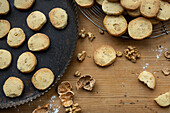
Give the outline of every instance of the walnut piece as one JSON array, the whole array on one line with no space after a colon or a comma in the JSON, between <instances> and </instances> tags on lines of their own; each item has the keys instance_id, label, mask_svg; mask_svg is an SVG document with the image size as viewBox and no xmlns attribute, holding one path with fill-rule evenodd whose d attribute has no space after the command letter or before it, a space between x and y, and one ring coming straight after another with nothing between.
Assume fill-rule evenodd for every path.
<instances>
[{"instance_id":1,"label":"walnut piece","mask_svg":"<svg viewBox=\"0 0 170 113\"><path fill-rule=\"evenodd\" d=\"M88 32L87 35L89 40L92 42L95 38L94 34L93 34L90 32Z\"/></svg>"},{"instance_id":2,"label":"walnut piece","mask_svg":"<svg viewBox=\"0 0 170 113\"><path fill-rule=\"evenodd\" d=\"M35 109L32 113L49 113L49 104L47 104L41 107L42 106L40 106Z\"/></svg>"},{"instance_id":3,"label":"walnut piece","mask_svg":"<svg viewBox=\"0 0 170 113\"><path fill-rule=\"evenodd\" d=\"M120 51L117 51L116 53L117 57L122 57L123 55L124 54Z\"/></svg>"},{"instance_id":4,"label":"walnut piece","mask_svg":"<svg viewBox=\"0 0 170 113\"><path fill-rule=\"evenodd\" d=\"M170 69L168 67L164 67L162 70L162 73L167 76L170 75Z\"/></svg>"},{"instance_id":5,"label":"walnut piece","mask_svg":"<svg viewBox=\"0 0 170 113\"><path fill-rule=\"evenodd\" d=\"M170 52L168 51L166 51L164 55L167 59L170 59Z\"/></svg>"},{"instance_id":6,"label":"walnut piece","mask_svg":"<svg viewBox=\"0 0 170 113\"><path fill-rule=\"evenodd\" d=\"M65 109L65 112L68 113L80 113L81 112L81 108L78 103L73 104L70 108Z\"/></svg>"},{"instance_id":7,"label":"walnut piece","mask_svg":"<svg viewBox=\"0 0 170 113\"><path fill-rule=\"evenodd\" d=\"M74 75L76 77L80 77L81 76L81 72L80 71L76 71Z\"/></svg>"},{"instance_id":8,"label":"walnut piece","mask_svg":"<svg viewBox=\"0 0 170 113\"><path fill-rule=\"evenodd\" d=\"M86 89L84 90L92 91L93 88L95 84L95 79L90 75L84 75L80 77L77 82L76 85L77 90L81 88Z\"/></svg>"},{"instance_id":9,"label":"walnut piece","mask_svg":"<svg viewBox=\"0 0 170 113\"><path fill-rule=\"evenodd\" d=\"M80 30L79 34L79 38L83 38L82 39L86 38L87 35L85 31L85 28L84 28Z\"/></svg>"},{"instance_id":10,"label":"walnut piece","mask_svg":"<svg viewBox=\"0 0 170 113\"><path fill-rule=\"evenodd\" d=\"M73 99L74 93L71 91L67 91L67 92L60 94L59 98L60 98L61 101L63 106L66 107L70 107L73 103Z\"/></svg>"},{"instance_id":11,"label":"walnut piece","mask_svg":"<svg viewBox=\"0 0 170 113\"><path fill-rule=\"evenodd\" d=\"M72 86L70 82L68 81L63 81L58 87L58 92L59 96L61 93L66 93L64 92L71 91L72 90Z\"/></svg>"},{"instance_id":12,"label":"walnut piece","mask_svg":"<svg viewBox=\"0 0 170 113\"><path fill-rule=\"evenodd\" d=\"M104 30L103 30L99 28L99 32L100 34L104 34Z\"/></svg>"},{"instance_id":13,"label":"walnut piece","mask_svg":"<svg viewBox=\"0 0 170 113\"><path fill-rule=\"evenodd\" d=\"M82 61L80 62L84 61L84 60L86 56L86 51L82 51L81 53L78 53L77 57L79 61Z\"/></svg>"},{"instance_id":14,"label":"walnut piece","mask_svg":"<svg viewBox=\"0 0 170 113\"><path fill-rule=\"evenodd\" d=\"M141 56L139 51L136 47L130 46L128 46L128 48L124 50L125 57L129 60L134 63L136 63L137 59L139 59Z\"/></svg>"}]
</instances>

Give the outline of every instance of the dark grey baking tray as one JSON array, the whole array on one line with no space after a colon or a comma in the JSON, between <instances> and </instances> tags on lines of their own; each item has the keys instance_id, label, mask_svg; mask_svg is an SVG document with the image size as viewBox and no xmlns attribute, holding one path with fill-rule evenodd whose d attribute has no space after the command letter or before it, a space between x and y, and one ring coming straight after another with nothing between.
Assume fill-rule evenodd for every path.
<instances>
[{"instance_id":1,"label":"dark grey baking tray","mask_svg":"<svg viewBox=\"0 0 170 113\"><path fill-rule=\"evenodd\" d=\"M12 64L8 68L4 70L0 70L0 108L6 108L18 105L23 104L39 97L49 90L62 76L66 69L69 64L69 63L72 58L76 45L78 31L77 12L75 4L73 0L36 0L35 5L34 3L33 7L28 10L24 11L18 10L14 7L13 2L15 0L7 0L10 2L10 6L11 10L8 14L4 16L0 16L0 19L8 19L11 24L13 29L15 27L19 27L21 28L25 31L27 38L24 44L20 47L15 49L8 46L6 40L6 36L2 39L0 39L0 49L5 49L10 51L13 57ZM17 60L20 54L26 51L29 51L27 46L27 42L30 36L38 32L35 32L29 29L26 23L26 19L29 14L33 11L36 11L34 10L39 10L45 14L48 20L47 22L39 32L44 33L50 37L51 43L51 44L48 50L41 52L33 52L37 58L38 62L38 63L35 69L32 73L26 74L21 73L18 71L16 66ZM31 82L31 78L34 73L39 69L44 67L49 68L54 72L55 76L55 82L47 89L43 91L38 91L40 90L35 89ZM2 88L5 81L9 76L14 76L19 78L24 81L24 86L25 84L24 90L21 96L16 98L9 98L4 95L3 90ZM66 28L63 30L58 30L54 28L51 24L49 20L48 14L51 9L57 7L64 8L67 12L69 16L68 24Z\"/></svg>"}]
</instances>

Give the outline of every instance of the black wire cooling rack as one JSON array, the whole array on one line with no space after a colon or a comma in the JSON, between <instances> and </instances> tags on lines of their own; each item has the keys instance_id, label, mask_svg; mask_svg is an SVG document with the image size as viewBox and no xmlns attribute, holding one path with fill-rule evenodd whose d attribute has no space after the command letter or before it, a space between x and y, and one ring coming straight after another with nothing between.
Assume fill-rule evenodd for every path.
<instances>
[{"instance_id":1,"label":"black wire cooling rack","mask_svg":"<svg viewBox=\"0 0 170 113\"><path fill-rule=\"evenodd\" d=\"M99 28L105 31L106 31L106 30L103 24L103 20L106 15L102 10L101 6L100 6L96 3L90 8L84 8L77 6L78 8L85 17L89 20L95 25ZM161 22L158 24L153 26L153 32L151 36L147 38L156 38L164 35L168 35L169 32L170 34L170 21L165 21L167 22ZM126 38L132 38L127 34L129 33L126 33L123 35L119 37ZM125 15L125 17L127 20L128 21L132 20L132 18L129 18L130 16Z\"/></svg>"}]
</instances>

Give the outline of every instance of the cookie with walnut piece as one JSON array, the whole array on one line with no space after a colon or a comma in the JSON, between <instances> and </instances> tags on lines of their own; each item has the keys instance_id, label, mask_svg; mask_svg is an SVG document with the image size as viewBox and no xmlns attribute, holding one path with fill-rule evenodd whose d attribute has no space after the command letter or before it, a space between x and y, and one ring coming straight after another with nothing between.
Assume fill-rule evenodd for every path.
<instances>
[{"instance_id":1,"label":"cookie with walnut piece","mask_svg":"<svg viewBox=\"0 0 170 113\"><path fill-rule=\"evenodd\" d=\"M110 35L118 37L119 36L123 35L127 30L127 25L128 27L127 22L123 15L117 16L112 16L106 15L106 17L105 17L103 22L106 29Z\"/></svg>"},{"instance_id":2,"label":"cookie with walnut piece","mask_svg":"<svg viewBox=\"0 0 170 113\"><path fill-rule=\"evenodd\" d=\"M22 94L24 87L23 81L20 79L16 77L9 77L5 82L3 86L3 90L6 96L9 97L13 98L16 97L20 96Z\"/></svg>"},{"instance_id":3,"label":"cookie with walnut piece","mask_svg":"<svg viewBox=\"0 0 170 113\"><path fill-rule=\"evenodd\" d=\"M7 44L11 47L15 47L16 48L23 44L24 40L25 42L26 36L24 32L21 28L14 28L10 30L7 37Z\"/></svg>"},{"instance_id":4,"label":"cookie with walnut piece","mask_svg":"<svg viewBox=\"0 0 170 113\"><path fill-rule=\"evenodd\" d=\"M50 69L46 68L42 68L37 71L36 72L33 76L32 78L32 82L35 88L40 90L44 90L48 88L54 81L55 76L54 75L52 71Z\"/></svg>"},{"instance_id":5,"label":"cookie with walnut piece","mask_svg":"<svg viewBox=\"0 0 170 113\"><path fill-rule=\"evenodd\" d=\"M24 10L28 9L34 4L35 0L14 0L14 6L18 9Z\"/></svg>"},{"instance_id":6,"label":"cookie with walnut piece","mask_svg":"<svg viewBox=\"0 0 170 113\"><path fill-rule=\"evenodd\" d=\"M150 18L156 17L158 12L160 8L160 0L142 0L141 3L140 10L141 14L145 17Z\"/></svg>"},{"instance_id":7,"label":"cookie with walnut piece","mask_svg":"<svg viewBox=\"0 0 170 113\"><path fill-rule=\"evenodd\" d=\"M10 8L9 3L7 0L0 0L0 15L5 15L9 12Z\"/></svg>"},{"instance_id":8,"label":"cookie with walnut piece","mask_svg":"<svg viewBox=\"0 0 170 113\"><path fill-rule=\"evenodd\" d=\"M116 52L111 46L107 45L104 45L95 50L94 55L94 61L97 65L102 67L111 65L116 59Z\"/></svg>"},{"instance_id":9,"label":"cookie with walnut piece","mask_svg":"<svg viewBox=\"0 0 170 113\"><path fill-rule=\"evenodd\" d=\"M122 14L124 10L122 6L121 6L119 2L109 2L108 0L104 0L102 5L102 9L106 14L111 15L121 15Z\"/></svg>"},{"instance_id":10,"label":"cookie with walnut piece","mask_svg":"<svg viewBox=\"0 0 170 113\"><path fill-rule=\"evenodd\" d=\"M94 2L94 0L75 0L75 1L80 7L89 8L93 6Z\"/></svg>"},{"instance_id":11,"label":"cookie with walnut piece","mask_svg":"<svg viewBox=\"0 0 170 113\"><path fill-rule=\"evenodd\" d=\"M38 11L36 11L32 12L30 15L29 13L29 17L28 15L26 22L27 20L27 24L29 28L35 31L39 31L47 21L46 17L42 12Z\"/></svg>"},{"instance_id":12,"label":"cookie with walnut piece","mask_svg":"<svg viewBox=\"0 0 170 113\"><path fill-rule=\"evenodd\" d=\"M151 22L149 22L151 21L143 17L139 17L135 19L130 21L128 27L128 32L129 34L133 39L140 40L150 36L152 33L152 31L153 27Z\"/></svg>"},{"instance_id":13,"label":"cookie with walnut piece","mask_svg":"<svg viewBox=\"0 0 170 113\"><path fill-rule=\"evenodd\" d=\"M11 26L9 22L10 21L4 20L0 20L0 29L1 27L0 32L0 39L6 36L10 30Z\"/></svg>"},{"instance_id":14,"label":"cookie with walnut piece","mask_svg":"<svg viewBox=\"0 0 170 113\"><path fill-rule=\"evenodd\" d=\"M37 33L35 34L29 38L28 43L28 47L30 51L42 51L48 49L50 45L50 40L48 36L42 33Z\"/></svg>"},{"instance_id":15,"label":"cookie with walnut piece","mask_svg":"<svg viewBox=\"0 0 170 113\"><path fill-rule=\"evenodd\" d=\"M67 26L68 16L65 10L61 8L56 8L52 9L49 13L49 16L51 24L57 29L63 29Z\"/></svg>"},{"instance_id":16,"label":"cookie with walnut piece","mask_svg":"<svg viewBox=\"0 0 170 113\"><path fill-rule=\"evenodd\" d=\"M10 52L6 50L2 49L0 49L0 69L4 69L8 67L10 66L8 65L10 65L12 60L12 56Z\"/></svg>"},{"instance_id":17,"label":"cookie with walnut piece","mask_svg":"<svg viewBox=\"0 0 170 113\"><path fill-rule=\"evenodd\" d=\"M34 54L30 52L25 52L23 53L19 56L19 57L17 61L17 67L19 71L20 69L20 72L24 73L28 73L32 72L35 68L35 67L37 64L37 60Z\"/></svg>"},{"instance_id":18,"label":"cookie with walnut piece","mask_svg":"<svg viewBox=\"0 0 170 113\"><path fill-rule=\"evenodd\" d=\"M141 4L141 0L120 0L120 3L125 9L130 10L135 10L139 8Z\"/></svg>"}]
</instances>

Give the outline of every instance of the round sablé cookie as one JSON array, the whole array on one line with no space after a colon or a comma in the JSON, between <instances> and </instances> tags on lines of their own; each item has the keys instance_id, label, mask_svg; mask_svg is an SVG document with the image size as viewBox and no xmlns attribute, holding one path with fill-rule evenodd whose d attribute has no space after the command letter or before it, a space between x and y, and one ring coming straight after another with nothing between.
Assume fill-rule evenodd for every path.
<instances>
[{"instance_id":1,"label":"round sabl\u00e9 cookie","mask_svg":"<svg viewBox=\"0 0 170 113\"><path fill-rule=\"evenodd\" d=\"M32 82L35 88L39 89L40 90L44 90L48 88L53 82L55 77L53 73L50 69L46 68L42 68L40 69L34 74L32 78Z\"/></svg>"},{"instance_id":2,"label":"round sabl\u00e9 cookie","mask_svg":"<svg viewBox=\"0 0 170 113\"><path fill-rule=\"evenodd\" d=\"M28 9L34 4L35 0L14 0L14 5L17 9L26 10Z\"/></svg>"},{"instance_id":3,"label":"round sabl\u00e9 cookie","mask_svg":"<svg viewBox=\"0 0 170 113\"><path fill-rule=\"evenodd\" d=\"M5 82L3 86L3 90L6 96L9 97L13 98L16 97L20 96L22 94L24 87L23 81L20 79L16 77L9 77Z\"/></svg>"},{"instance_id":4,"label":"round sabl\u00e9 cookie","mask_svg":"<svg viewBox=\"0 0 170 113\"><path fill-rule=\"evenodd\" d=\"M160 1L160 7L159 11L157 15L157 19L161 20L162 21L166 21L170 19L170 3L164 1Z\"/></svg>"},{"instance_id":5,"label":"round sabl\u00e9 cookie","mask_svg":"<svg viewBox=\"0 0 170 113\"><path fill-rule=\"evenodd\" d=\"M93 0L75 0L76 3L81 7L88 8L92 7L95 1Z\"/></svg>"},{"instance_id":6,"label":"round sabl\u00e9 cookie","mask_svg":"<svg viewBox=\"0 0 170 113\"><path fill-rule=\"evenodd\" d=\"M150 36L152 33L152 31L153 27L151 22L149 22L151 21L143 17L139 17L129 22L128 28L128 32L129 34L133 39L140 40Z\"/></svg>"},{"instance_id":7,"label":"round sabl\u00e9 cookie","mask_svg":"<svg viewBox=\"0 0 170 113\"><path fill-rule=\"evenodd\" d=\"M159 21L161 20L159 20L155 18L149 18L149 19L153 25L155 25L161 22Z\"/></svg>"},{"instance_id":8,"label":"round sabl\u00e9 cookie","mask_svg":"<svg viewBox=\"0 0 170 113\"><path fill-rule=\"evenodd\" d=\"M107 45L104 45L95 50L94 55L94 61L97 65L102 67L111 65L116 59L116 52L111 46Z\"/></svg>"},{"instance_id":9,"label":"round sabl\u00e9 cookie","mask_svg":"<svg viewBox=\"0 0 170 113\"><path fill-rule=\"evenodd\" d=\"M123 13L124 9L120 4L119 2L109 2L108 0L104 0L102 5L102 9L106 14L111 15L121 15Z\"/></svg>"},{"instance_id":10,"label":"round sabl\u00e9 cookie","mask_svg":"<svg viewBox=\"0 0 170 113\"><path fill-rule=\"evenodd\" d=\"M141 0L120 0L120 3L125 9L130 10L135 10L139 8L141 3Z\"/></svg>"},{"instance_id":11,"label":"round sabl\u00e9 cookie","mask_svg":"<svg viewBox=\"0 0 170 113\"><path fill-rule=\"evenodd\" d=\"M117 16L112 16L106 15L106 17L105 17L103 22L105 27L109 34L111 34L113 36L118 36L116 37L123 35L127 30L127 22L125 18L123 18L125 17L121 15Z\"/></svg>"},{"instance_id":12,"label":"round sabl\u00e9 cookie","mask_svg":"<svg viewBox=\"0 0 170 113\"><path fill-rule=\"evenodd\" d=\"M127 10L127 12L130 16L135 17L137 17L141 15L139 8L135 10Z\"/></svg>"},{"instance_id":13,"label":"round sabl\u00e9 cookie","mask_svg":"<svg viewBox=\"0 0 170 113\"><path fill-rule=\"evenodd\" d=\"M59 29L63 29L67 26L68 16L68 15L64 9L60 8L56 8L52 9L49 13L49 16L51 24L56 28Z\"/></svg>"},{"instance_id":14,"label":"round sabl\u00e9 cookie","mask_svg":"<svg viewBox=\"0 0 170 113\"><path fill-rule=\"evenodd\" d=\"M0 38L2 38L7 35L10 30L11 26L9 22L10 21L4 20L0 20Z\"/></svg>"},{"instance_id":15,"label":"round sabl\u00e9 cookie","mask_svg":"<svg viewBox=\"0 0 170 113\"><path fill-rule=\"evenodd\" d=\"M30 14L29 15L27 18L27 24L29 28L35 31L39 31L47 21L46 17L42 12L38 11L35 11Z\"/></svg>"},{"instance_id":16,"label":"round sabl\u00e9 cookie","mask_svg":"<svg viewBox=\"0 0 170 113\"><path fill-rule=\"evenodd\" d=\"M48 48L50 45L50 40L48 36L42 33L36 33L36 34L30 37L28 41L28 47L30 51L42 51L48 49Z\"/></svg>"},{"instance_id":17,"label":"round sabl\u00e9 cookie","mask_svg":"<svg viewBox=\"0 0 170 113\"><path fill-rule=\"evenodd\" d=\"M8 67L11 63L12 59L12 56L10 52L6 50L2 49L0 49L0 69L4 69Z\"/></svg>"},{"instance_id":18,"label":"round sabl\u00e9 cookie","mask_svg":"<svg viewBox=\"0 0 170 113\"><path fill-rule=\"evenodd\" d=\"M141 3L140 10L141 14L145 17L150 18L156 17L160 7L160 0L142 0Z\"/></svg>"},{"instance_id":19,"label":"round sabl\u00e9 cookie","mask_svg":"<svg viewBox=\"0 0 170 113\"><path fill-rule=\"evenodd\" d=\"M9 12L10 8L9 3L7 0L0 0L0 15L5 15Z\"/></svg>"},{"instance_id":20,"label":"round sabl\u00e9 cookie","mask_svg":"<svg viewBox=\"0 0 170 113\"><path fill-rule=\"evenodd\" d=\"M30 52L26 52L22 53L19 57L17 63L17 67L19 71L20 69L20 72L24 73L28 73L32 72L35 68L35 67L37 64L37 60L34 54Z\"/></svg>"},{"instance_id":21,"label":"round sabl\u00e9 cookie","mask_svg":"<svg viewBox=\"0 0 170 113\"><path fill-rule=\"evenodd\" d=\"M96 1L99 5L103 5L102 4L104 0L96 0Z\"/></svg>"},{"instance_id":22,"label":"round sabl\u00e9 cookie","mask_svg":"<svg viewBox=\"0 0 170 113\"><path fill-rule=\"evenodd\" d=\"M14 28L10 30L7 37L7 44L11 47L20 47L18 46L22 45L26 38L26 36L24 32L21 28Z\"/></svg>"}]
</instances>

